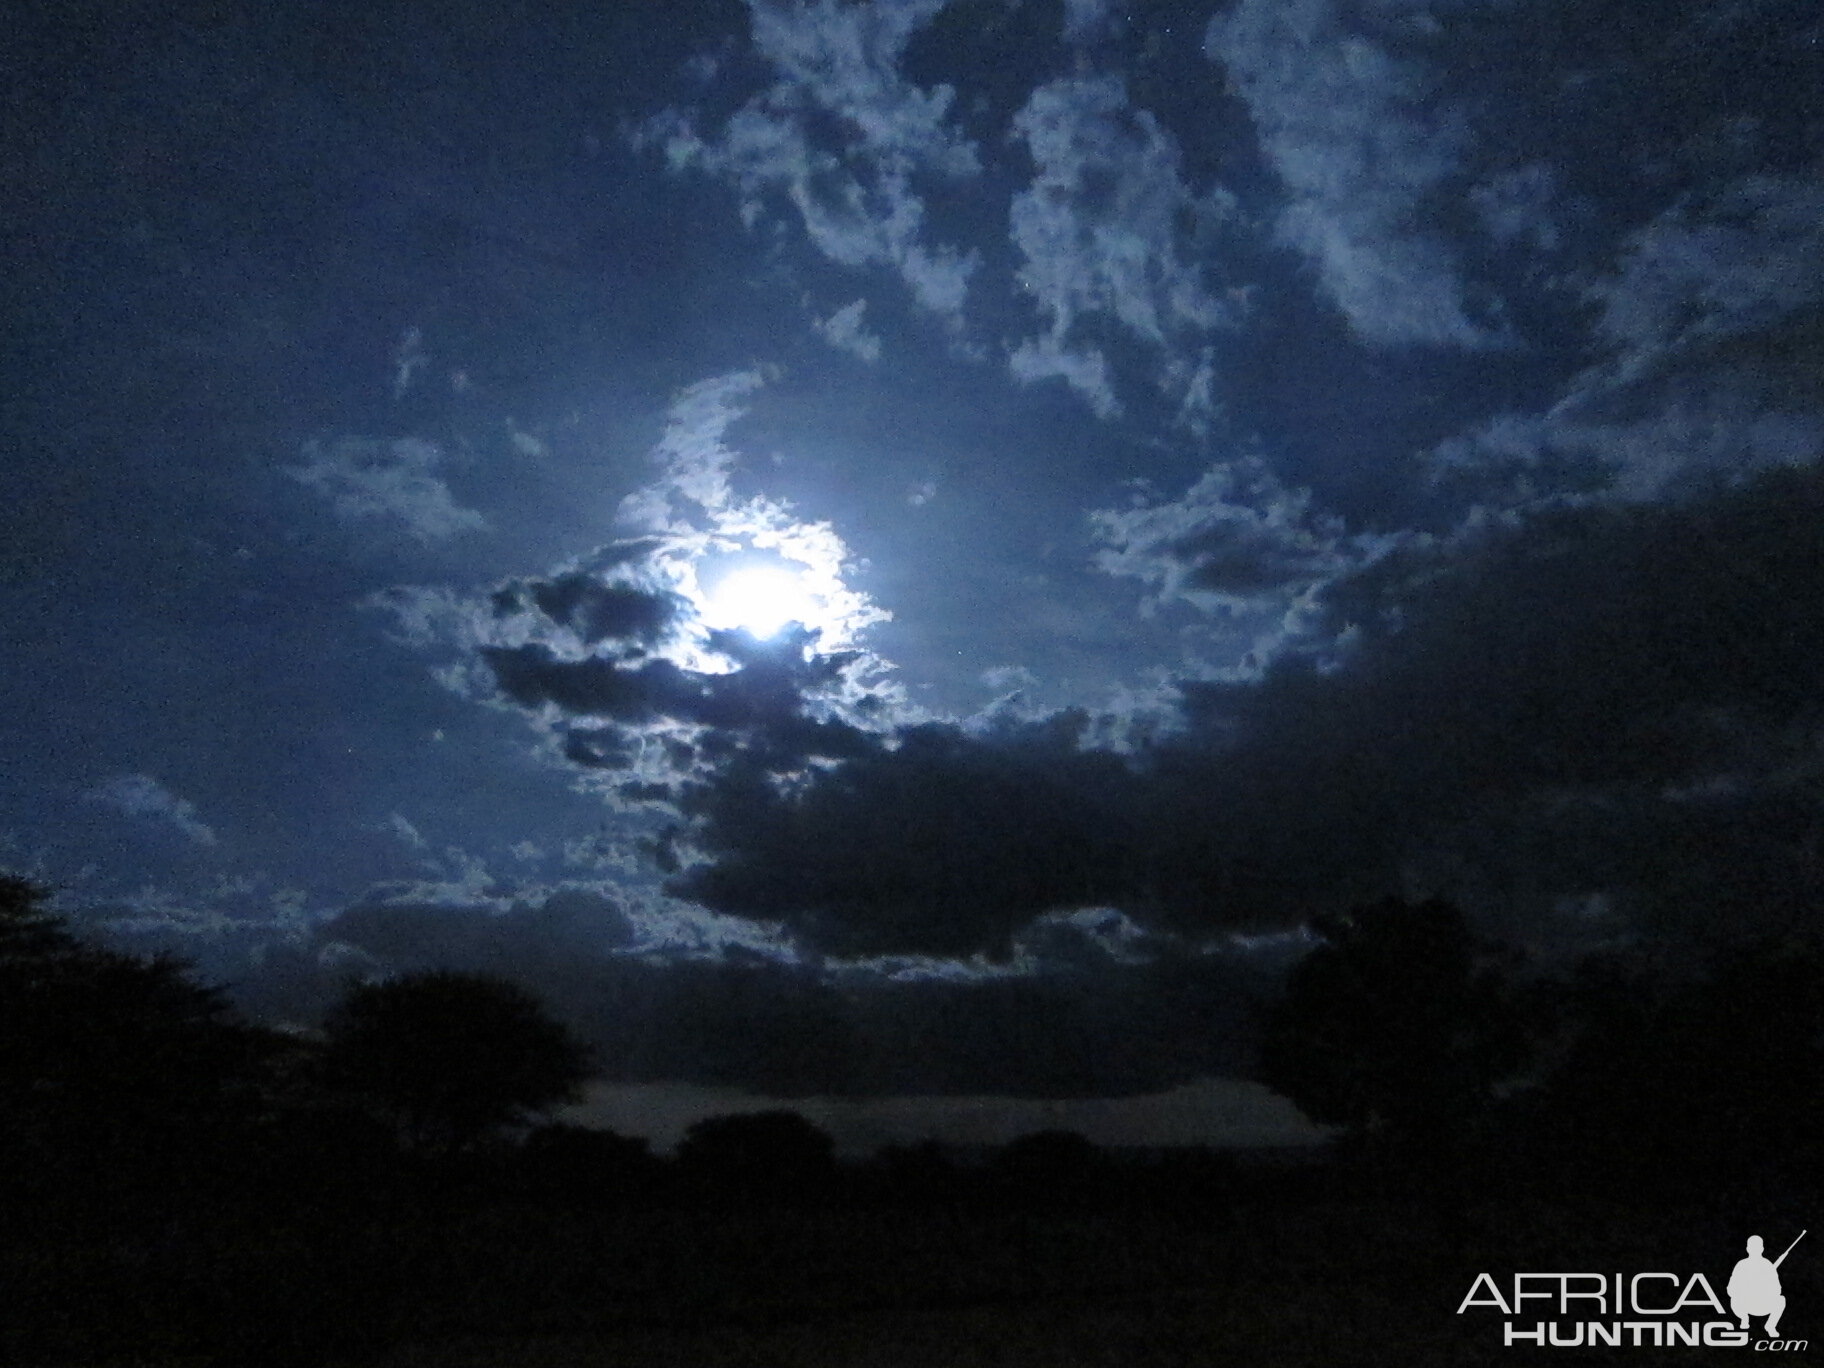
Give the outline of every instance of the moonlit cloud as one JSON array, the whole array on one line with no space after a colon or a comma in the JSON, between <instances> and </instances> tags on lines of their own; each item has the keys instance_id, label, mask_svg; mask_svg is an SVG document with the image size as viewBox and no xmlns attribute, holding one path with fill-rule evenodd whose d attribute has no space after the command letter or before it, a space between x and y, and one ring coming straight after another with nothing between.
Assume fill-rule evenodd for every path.
<instances>
[{"instance_id":1,"label":"moonlit cloud","mask_svg":"<svg viewBox=\"0 0 1824 1368\"><path fill-rule=\"evenodd\" d=\"M802 522L782 500L736 494L734 476L741 455L726 439L768 377L748 370L701 381L675 396L664 432L650 454L655 478L621 502L620 519L633 534L539 576L508 579L479 599L421 587L400 587L372 597L368 605L392 615L406 644L445 656L439 675L457 691L518 710L543 738L548 756L621 808L668 808L689 798L706 773L743 770L759 777L796 774L813 764L865 754L904 707L888 663L858 645L866 630L889 616L847 582L849 550L828 522ZM782 624L762 638L718 618L716 576L745 573L788 577L802 623ZM681 859L668 837L662 862Z\"/></svg>"},{"instance_id":2,"label":"moonlit cloud","mask_svg":"<svg viewBox=\"0 0 1824 1368\"><path fill-rule=\"evenodd\" d=\"M1097 536L1104 545L1097 558L1098 567L1111 574L1136 578L1155 586L1155 604L1179 597L1201 605L1239 610L1281 602L1316 583L1334 578L1362 559L1363 549L1348 539L1339 520L1312 513L1309 492L1285 489L1259 458L1245 458L1213 466L1179 499L1097 511L1090 516Z\"/></svg>"},{"instance_id":3,"label":"moonlit cloud","mask_svg":"<svg viewBox=\"0 0 1824 1368\"><path fill-rule=\"evenodd\" d=\"M1046 336L1021 342L1009 356L1010 372L1020 381L1026 383L1055 378L1062 379L1082 396L1099 418L1109 420L1121 415L1122 407L1114 391L1110 367L1102 350L1096 347L1074 350L1061 346L1054 337Z\"/></svg>"},{"instance_id":4,"label":"moonlit cloud","mask_svg":"<svg viewBox=\"0 0 1824 1368\"><path fill-rule=\"evenodd\" d=\"M1184 223L1216 224L1233 212L1232 201L1219 190L1199 197L1182 181L1178 145L1149 112L1132 108L1123 82L1115 76L1065 78L1038 88L1013 120L1013 134L1026 144L1036 168L1031 186L1013 198L1010 236L1024 259L1017 280L1048 324L1045 334L1022 343L1013 354L1013 372L1024 381L1058 375L1084 394L1100 417L1113 418L1119 411L1099 349L1073 347L1070 340L1081 321L1102 317L1115 321L1143 343L1170 352L1180 336L1197 336L1230 319L1228 312L1209 289Z\"/></svg>"},{"instance_id":5,"label":"moonlit cloud","mask_svg":"<svg viewBox=\"0 0 1824 1368\"><path fill-rule=\"evenodd\" d=\"M1427 220L1427 199L1461 171L1471 132L1459 112L1435 105L1424 66L1392 54L1365 33L1351 28L1334 0L1243 0L1234 9L1211 20L1204 43L1209 57L1221 63L1252 113L1264 153L1291 197L1277 224L1279 239L1311 260L1326 292L1361 338L1376 345L1432 344L1477 348L1496 339L1490 327L1471 318L1456 253Z\"/></svg>"},{"instance_id":6,"label":"moonlit cloud","mask_svg":"<svg viewBox=\"0 0 1824 1368\"><path fill-rule=\"evenodd\" d=\"M1012 236L1027 258L1020 280L1036 297L1058 336L1068 332L1080 313L1109 313L1142 339L1158 343L1172 327L1209 328L1223 318L1218 302L1205 290L1198 266L1179 259L1178 220L1201 208L1219 216L1227 208L1220 196L1203 205L1181 181L1176 143L1147 111L1131 109L1123 83L1112 76L1061 80L1037 89L1014 120L1014 133L1026 143L1037 169L1032 187L1014 199Z\"/></svg>"},{"instance_id":7,"label":"moonlit cloud","mask_svg":"<svg viewBox=\"0 0 1824 1368\"><path fill-rule=\"evenodd\" d=\"M879 337L867 331L861 322L867 305L865 299L859 299L831 314L828 318L815 320L814 325L818 333L835 348L849 353L870 364L879 360L881 353L881 341Z\"/></svg>"},{"instance_id":8,"label":"moonlit cloud","mask_svg":"<svg viewBox=\"0 0 1824 1368\"><path fill-rule=\"evenodd\" d=\"M636 527L655 531L686 532L692 528L688 512L676 508L672 501L680 498L709 513L725 510L732 500L728 476L736 455L722 442L729 427L743 414L743 401L764 385L767 376L760 370L737 372L699 382L675 397L670 407L669 421L652 458L663 470L663 479L627 496L621 507L621 519Z\"/></svg>"},{"instance_id":9,"label":"moonlit cloud","mask_svg":"<svg viewBox=\"0 0 1824 1368\"><path fill-rule=\"evenodd\" d=\"M1558 402L1544 415L1505 415L1442 444L1430 459L1435 478L1481 501L1515 507L1564 495L1641 500L1692 496L1771 467L1813 465L1824 450L1824 421L1818 411L1816 309L1824 296L1823 190L1807 179L1760 177L1728 184L1712 198L1667 210L1627 240L1615 270L1589 285L1588 296L1603 307L1596 326L1609 356L1575 376Z\"/></svg>"},{"instance_id":10,"label":"moonlit cloud","mask_svg":"<svg viewBox=\"0 0 1824 1368\"><path fill-rule=\"evenodd\" d=\"M211 848L219 844L216 832L199 818L194 804L177 796L152 776L141 774L126 774L113 777L89 792L88 797L127 814L169 826L197 845Z\"/></svg>"},{"instance_id":11,"label":"moonlit cloud","mask_svg":"<svg viewBox=\"0 0 1824 1368\"><path fill-rule=\"evenodd\" d=\"M773 215L768 200L782 197L795 213L809 239L825 257L850 269L880 264L895 269L921 307L946 319L960 319L977 254L924 240L925 205L911 183L914 172L966 179L981 169L974 144L957 130L949 115L955 92L947 86L922 89L902 76L898 63L911 37L944 7L945 0L874 0L856 5L749 0L753 43L778 76L773 85L738 110L712 139L700 137L690 116L676 110L657 117L636 134L636 145L661 147L673 171L695 167L736 187L742 221L751 228ZM836 119L842 131L835 146L813 134L813 112Z\"/></svg>"},{"instance_id":12,"label":"moonlit cloud","mask_svg":"<svg viewBox=\"0 0 1824 1368\"><path fill-rule=\"evenodd\" d=\"M742 500L734 494L729 475L739 456L723 440L729 427L743 415L745 401L766 382L761 372L740 372L693 384L673 400L665 433L652 454L659 477L621 502L621 519L634 531L661 535L645 554L653 573L668 577L674 589L700 605L705 587L699 582L699 566L705 554L736 555L749 550L778 558L797 576L804 596L819 606L817 620L806 625L818 630L821 650L850 648L865 629L891 616L845 582L851 559L846 546L829 521L802 521L790 504L759 494Z\"/></svg>"},{"instance_id":13,"label":"moonlit cloud","mask_svg":"<svg viewBox=\"0 0 1824 1368\"><path fill-rule=\"evenodd\" d=\"M817 103L849 120L860 133L863 147L876 155L897 154L954 174L969 174L980 168L974 148L948 122L955 91L946 85L922 90L903 77L898 66L909 40L944 9L949 0L869 0L860 4L842 4L832 0L748 0L755 48L775 65L783 84L801 90Z\"/></svg>"},{"instance_id":14,"label":"moonlit cloud","mask_svg":"<svg viewBox=\"0 0 1824 1368\"><path fill-rule=\"evenodd\" d=\"M1630 348L1625 370L1637 370L1673 350L1686 350L1768 328L1798 311L1824 303L1824 188L1815 177L1754 176L1737 181L1700 201L1687 201L1660 215L1631 238L1615 277L1595 285L1590 293L1604 306L1598 327L1606 338Z\"/></svg>"},{"instance_id":15,"label":"moonlit cloud","mask_svg":"<svg viewBox=\"0 0 1824 1368\"><path fill-rule=\"evenodd\" d=\"M390 442L348 437L328 442L313 441L304 444L304 464L285 467L286 474L329 499L338 518L350 524L373 520L394 520L422 544L445 540L460 533L487 530L487 520L479 511L458 505L438 472L444 454L434 442L407 437Z\"/></svg>"}]
</instances>

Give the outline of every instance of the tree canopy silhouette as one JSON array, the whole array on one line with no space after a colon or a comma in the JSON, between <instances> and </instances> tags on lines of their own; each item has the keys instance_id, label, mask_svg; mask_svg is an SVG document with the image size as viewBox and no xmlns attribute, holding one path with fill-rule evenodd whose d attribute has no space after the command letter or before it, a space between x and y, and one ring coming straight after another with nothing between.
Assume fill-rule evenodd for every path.
<instances>
[{"instance_id":1,"label":"tree canopy silhouette","mask_svg":"<svg viewBox=\"0 0 1824 1368\"><path fill-rule=\"evenodd\" d=\"M1344 916L1320 918L1312 926L1322 941L1290 974L1283 994L1268 1016L1261 1054L1261 1080L1290 1098L1315 1121L1386 1138L1398 1145L1431 1148L1458 1132L1490 1103L1497 1084L1518 1074L1528 1059L1528 1036L1495 947L1476 939L1457 908L1436 898L1413 906L1391 898Z\"/></svg>"},{"instance_id":2,"label":"tree canopy silhouette","mask_svg":"<svg viewBox=\"0 0 1824 1368\"><path fill-rule=\"evenodd\" d=\"M1554 1167L1597 1191L1620 1185L1665 1197L1705 1191L1739 1205L1778 1200L1802 1204L1802 1195L1819 1193L1815 1140L1824 1125L1824 1032L1824 941L1798 935L1720 947L1703 975L1660 982L1614 958L1587 960L1566 991L1570 1041L1560 1062L1536 1095L1529 1119Z\"/></svg>"},{"instance_id":3,"label":"tree canopy silhouette","mask_svg":"<svg viewBox=\"0 0 1824 1368\"><path fill-rule=\"evenodd\" d=\"M677 1157L686 1172L719 1187L738 1187L755 1199L799 1193L827 1178L834 1166L834 1142L830 1135L794 1110L774 1110L707 1117L692 1124L677 1147Z\"/></svg>"},{"instance_id":4,"label":"tree canopy silhouette","mask_svg":"<svg viewBox=\"0 0 1824 1368\"><path fill-rule=\"evenodd\" d=\"M232 1126L257 1114L263 1087L262 1063L273 1037L236 1020L221 990L194 982L183 962L167 957L144 959L83 943L45 908L49 892L28 880L0 874L0 1146L16 1165L50 1165L118 1180L152 1166L196 1157L199 1140L222 1141Z\"/></svg>"},{"instance_id":5,"label":"tree canopy silhouette","mask_svg":"<svg viewBox=\"0 0 1824 1368\"><path fill-rule=\"evenodd\" d=\"M1006 1194L1017 1199L1063 1205L1092 1203L1105 1195L1114 1174L1107 1154L1084 1135L1070 1130L1054 1129L1023 1134L1001 1147L991 1160L990 1170Z\"/></svg>"},{"instance_id":6,"label":"tree canopy silhouette","mask_svg":"<svg viewBox=\"0 0 1824 1368\"><path fill-rule=\"evenodd\" d=\"M525 1124L556 1105L577 1099L582 1084L595 1073L588 1049L528 992L509 981L479 974L434 970L353 986L325 1022L324 1073L330 1084L358 1095L397 1125L403 1142L420 1151L447 1152L470 1147L487 1137Z\"/></svg>"}]
</instances>

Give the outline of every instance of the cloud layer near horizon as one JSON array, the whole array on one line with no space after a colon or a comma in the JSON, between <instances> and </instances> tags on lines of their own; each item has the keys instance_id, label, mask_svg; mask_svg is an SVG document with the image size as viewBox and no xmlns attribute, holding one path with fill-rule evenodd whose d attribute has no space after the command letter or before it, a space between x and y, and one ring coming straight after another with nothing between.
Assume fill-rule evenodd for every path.
<instances>
[{"instance_id":1,"label":"cloud layer near horizon","mask_svg":"<svg viewBox=\"0 0 1824 1368\"><path fill-rule=\"evenodd\" d=\"M687 951L642 944L636 922L608 891L575 884L532 897L488 897L479 890L430 902L402 888L341 912L289 947L270 949L242 973L236 992L244 1003L279 1021L313 1022L353 978L441 967L497 974L527 984L595 1046L609 1084L673 1082L754 1090L779 1097L996 1093L1056 1097L1117 1096L1153 1092L1242 1067L1251 1030L1246 1005L1266 981L1256 956L1184 952L1162 942L1140 956L1108 919L1060 919L1035 928L1022 939L1020 963L995 972L884 972L864 965L827 970L776 953Z\"/></svg>"}]
</instances>

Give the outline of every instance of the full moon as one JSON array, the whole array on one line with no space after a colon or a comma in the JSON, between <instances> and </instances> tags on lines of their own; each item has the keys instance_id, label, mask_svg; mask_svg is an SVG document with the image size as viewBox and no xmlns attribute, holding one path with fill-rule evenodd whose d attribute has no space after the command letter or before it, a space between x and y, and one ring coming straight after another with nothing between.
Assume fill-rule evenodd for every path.
<instances>
[{"instance_id":1,"label":"full moon","mask_svg":"<svg viewBox=\"0 0 1824 1368\"><path fill-rule=\"evenodd\" d=\"M758 638L770 638L792 622L811 623L818 617L822 606L806 588L800 576L788 570L769 566L734 570L723 577L708 594L704 603L704 619L711 627L743 630Z\"/></svg>"}]
</instances>

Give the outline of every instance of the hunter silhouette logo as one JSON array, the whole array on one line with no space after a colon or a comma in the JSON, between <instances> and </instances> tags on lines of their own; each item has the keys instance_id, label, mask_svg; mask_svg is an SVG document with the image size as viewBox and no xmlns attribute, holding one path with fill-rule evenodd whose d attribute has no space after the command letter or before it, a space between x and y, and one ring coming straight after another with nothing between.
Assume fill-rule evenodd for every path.
<instances>
[{"instance_id":1,"label":"hunter silhouette logo","mask_svg":"<svg viewBox=\"0 0 1824 1368\"><path fill-rule=\"evenodd\" d=\"M1727 1285L1731 1309L1739 1318L1742 1329L1749 1329L1750 1317L1766 1317L1766 1333L1771 1338L1778 1339L1778 1324L1786 1306L1777 1269L1807 1231L1802 1231L1779 1257L1770 1263L1763 1255L1763 1241L1759 1235L1750 1236L1746 1243L1747 1256L1736 1264Z\"/></svg>"},{"instance_id":2,"label":"hunter silhouette logo","mask_svg":"<svg viewBox=\"0 0 1824 1368\"><path fill-rule=\"evenodd\" d=\"M1726 1285L1727 1309L1702 1271L1684 1275L1667 1272L1525 1272L1512 1274L1510 1291L1487 1272L1479 1274L1458 1308L1459 1316L1476 1308L1492 1308L1508 1318L1502 1326L1502 1344L1538 1347L1671 1347L1675 1346L1752 1347L1755 1352L1806 1350L1809 1341L1780 1338L1780 1323L1787 1307L1778 1269L1807 1232L1802 1230L1776 1259L1767 1260L1759 1234L1746 1239L1747 1256L1736 1262ZM1764 1320L1766 1338L1759 1338L1750 1322ZM1551 1314L1555 1319L1523 1320L1528 1312Z\"/></svg>"}]
</instances>

